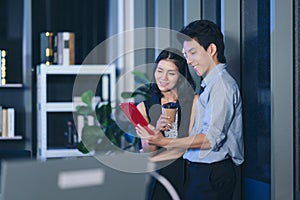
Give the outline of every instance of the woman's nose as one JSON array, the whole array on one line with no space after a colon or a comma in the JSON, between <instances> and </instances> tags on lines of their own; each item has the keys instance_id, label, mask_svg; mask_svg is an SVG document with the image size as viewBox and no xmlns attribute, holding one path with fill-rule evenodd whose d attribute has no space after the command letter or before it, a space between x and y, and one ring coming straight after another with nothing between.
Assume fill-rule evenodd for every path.
<instances>
[{"instance_id":1,"label":"woman's nose","mask_svg":"<svg viewBox=\"0 0 300 200\"><path fill-rule=\"evenodd\" d=\"M163 73L161 77L162 80L167 80L168 78L167 77L167 73Z\"/></svg>"}]
</instances>

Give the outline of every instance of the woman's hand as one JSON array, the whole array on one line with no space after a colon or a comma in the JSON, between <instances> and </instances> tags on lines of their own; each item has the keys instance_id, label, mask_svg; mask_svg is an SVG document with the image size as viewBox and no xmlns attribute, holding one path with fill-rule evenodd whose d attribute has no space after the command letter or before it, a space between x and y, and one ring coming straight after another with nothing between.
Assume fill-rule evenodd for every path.
<instances>
[{"instance_id":1,"label":"woman's hand","mask_svg":"<svg viewBox=\"0 0 300 200\"><path fill-rule=\"evenodd\" d=\"M167 146L167 145L169 142L169 138L165 138L160 132L160 130L155 129L154 126L153 126L149 124L148 127L150 129L155 133L153 135L151 134L144 128L139 124L138 124L136 128L136 131L139 137L141 138L142 142L146 142L150 145L154 145L162 147Z\"/></svg>"},{"instance_id":2,"label":"woman's hand","mask_svg":"<svg viewBox=\"0 0 300 200\"><path fill-rule=\"evenodd\" d=\"M171 122L170 117L164 114L161 114L159 119L158 120L156 124L156 129L158 130L165 131L169 130L172 126L172 120Z\"/></svg>"}]
</instances>

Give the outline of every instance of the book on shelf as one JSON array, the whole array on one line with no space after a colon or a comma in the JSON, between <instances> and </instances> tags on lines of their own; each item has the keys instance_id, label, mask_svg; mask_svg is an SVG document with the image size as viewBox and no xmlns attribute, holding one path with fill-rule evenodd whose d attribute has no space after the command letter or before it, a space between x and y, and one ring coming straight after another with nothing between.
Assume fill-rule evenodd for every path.
<instances>
[{"instance_id":1,"label":"book on shelf","mask_svg":"<svg viewBox=\"0 0 300 200\"><path fill-rule=\"evenodd\" d=\"M14 137L15 135L15 108L8 108L0 106L1 112L0 117L1 115L1 134L0 136L5 137Z\"/></svg>"},{"instance_id":2,"label":"book on shelf","mask_svg":"<svg viewBox=\"0 0 300 200\"><path fill-rule=\"evenodd\" d=\"M58 38L57 34L55 34L53 40L53 63L54 65L58 64L58 52L57 48L58 44Z\"/></svg>"},{"instance_id":3,"label":"book on shelf","mask_svg":"<svg viewBox=\"0 0 300 200\"><path fill-rule=\"evenodd\" d=\"M2 123L3 125L2 120L2 106L0 106L0 136L2 136Z\"/></svg>"},{"instance_id":4,"label":"book on shelf","mask_svg":"<svg viewBox=\"0 0 300 200\"><path fill-rule=\"evenodd\" d=\"M42 32L40 35L40 63L46 63L44 64L49 65L53 64L53 33L51 32Z\"/></svg>"},{"instance_id":5,"label":"book on shelf","mask_svg":"<svg viewBox=\"0 0 300 200\"><path fill-rule=\"evenodd\" d=\"M13 108L8 108L7 111L8 117L7 115L8 131L8 137L14 137L15 135L15 109Z\"/></svg>"},{"instance_id":6,"label":"book on shelf","mask_svg":"<svg viewBox=\"0 0 300 200\"><path fill-rule=\"evenodd\" d=\"M2 68L3 70L2 65L2 61L1 56L2 58L1 54L2 50L0 50L0 87L2 84ZM5 68L5 70L6 70L6 69Z\"/></svg>"},{"instance_id":7,"label":"book on shelf","mask_svg":"<svg viewBox=\"0 0 300 200\"><path fill-rule=\"evenodd\" d=\"M6 63L7 59L6 58L7 54L6 50L0 50L0 58L1 56L0 63L0 85L5 85L7 81L6 81L7 65L7 61Z\"/></svg>"},{"instance_id":8,"label":"book on shelf","mask_svg":"<svg viewBox=\"0 0 300 200\"><path fill-rule=\"evenodd\" d=\"M72 32L58 32L57 35L57 64L60 65L71 65L75 64L75 34Z\"/></svg>"},{"instance_id":9,"label":"book on shelf","mask_svg":"<svg viewBox=\"0 0 300 200\"><path fill-rule=\"evenodd\" d=\"M7 108L2 108L2 137L8 137L8 112Z\"/></svg>"}]
</instances>

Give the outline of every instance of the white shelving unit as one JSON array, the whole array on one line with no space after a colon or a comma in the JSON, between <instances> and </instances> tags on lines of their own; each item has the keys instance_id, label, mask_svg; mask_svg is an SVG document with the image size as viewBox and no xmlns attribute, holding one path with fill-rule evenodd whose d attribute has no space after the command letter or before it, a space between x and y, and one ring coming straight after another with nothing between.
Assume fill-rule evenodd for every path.
<instances>
[{"instance_id":1,"label":"white shelving unit","mask_svg":"<svg viewBox=\"0 0 300 200\"><path fill-rule=\"evenodd\" d=\"M84 156L87 154L83 154L76 149L63 148L49 148L47 141L47 128L48 124L47 119L47 113L52 112L62 113L65 112L74 112L77 104L73 102L47 102L47 76L50 75L58 76L69 75L87 75L85 76L94 75L100 76L107 75L111 78L108 79L109 89L111 91L105 91L106 94L110 94L109 98L110 98L113 107L115 104L115 90L114 92L116 81L116 70L114 65L70 65L66 66L56 65L49 65L42 64L37 67L37 118L38 140L37 150L38 158L42 159L60 157L65 157ZM56 91L60 93L64 91Z\"/></svg>"}]
</instances>

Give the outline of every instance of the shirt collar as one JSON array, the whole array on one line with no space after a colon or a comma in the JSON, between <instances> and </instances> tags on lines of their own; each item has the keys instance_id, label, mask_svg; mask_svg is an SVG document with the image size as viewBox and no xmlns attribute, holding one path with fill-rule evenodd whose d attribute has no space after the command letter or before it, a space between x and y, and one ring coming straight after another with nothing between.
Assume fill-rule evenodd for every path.
<instances>
[{"instance_id":1,"label":"shirt collar","mask_svg":"<svg viewBox=\"0 0 300 200\"><path fill-rule=\"evenodd\" d=\"M221 64L217 64L205 77L202 81L201 83L201 87L203 87L203 88L207 86L208 84L214 80L215 76L216 76L222 71L226 68L226 64L224 63L219 63Z\"/></svg>"}]
</instances>

